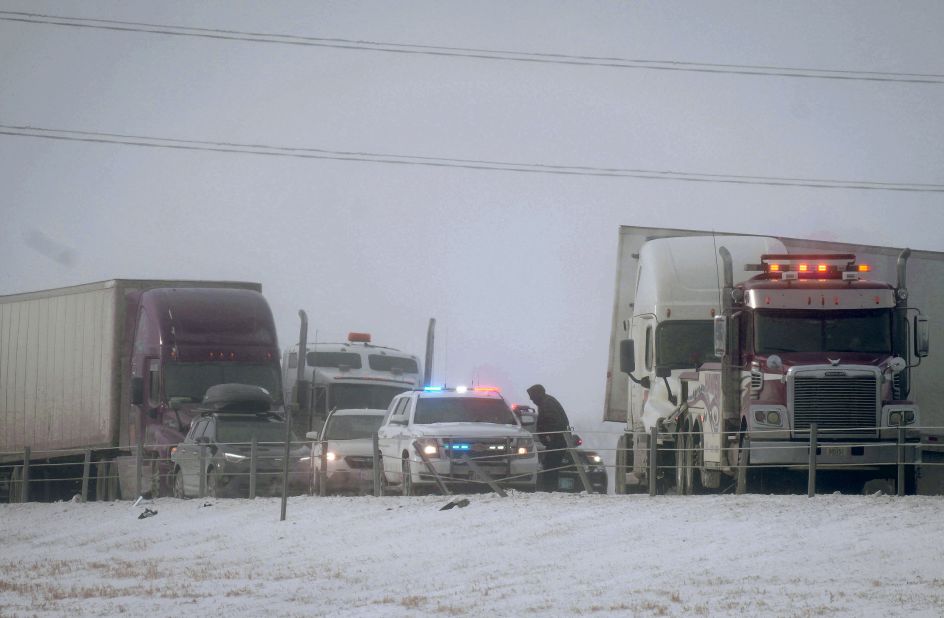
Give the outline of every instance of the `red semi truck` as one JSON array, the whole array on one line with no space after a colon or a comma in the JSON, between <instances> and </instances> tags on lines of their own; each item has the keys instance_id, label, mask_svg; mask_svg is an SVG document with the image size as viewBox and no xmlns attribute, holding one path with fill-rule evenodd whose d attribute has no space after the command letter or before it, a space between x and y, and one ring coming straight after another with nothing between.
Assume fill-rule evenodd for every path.
<instances>
[{"instance_id":1,"label":"red semi truck","mask_svg":"<svg viewBox=\"0 0 944 618\"><path fill-rule=\"evenodd\" d=\"M168 495L172 480L170 451L187 432L195 409L209 387L221 383L241 383L262 386L272 395L277 412L282 408L278 345L272 314L258 283L207 281L133 280L123 279L0 297L0 483L12 501L22 498L49 500L73 497L80 489L87 450L90 456L90 495L100 499L131 498L148 491L156 495Z\"/></svg>"},{"instance_id":2,"label":"red semi truck","mask_svg":"<svg viewBox=\"0 0 944 618\"><path fill-rule=\"evenodd\" d=\"M621 272L611 348L611 367L619 367L629 385L611 373L607 413L622 406L627 426L617 449L616 488L618 493L644 488L650 482L649 441L655 430L660 451L657 477L683 494L695 489L763 487L764 476L807 468L812 426L817 426L817 465L873 478L894 480L898 429L904 427L908 490L913 491L922 456L919 433L940 424L933 405L921 408L915 394L932 403L936 372L927 360L930 326L925 311L937 302L933 291L942 271L940 253L903 251L781 238L628 228L621 235L629 249L621 248ZM913 290L906 285L910 258L917 258L918 283Z\"/></svg>"}]
</instances>

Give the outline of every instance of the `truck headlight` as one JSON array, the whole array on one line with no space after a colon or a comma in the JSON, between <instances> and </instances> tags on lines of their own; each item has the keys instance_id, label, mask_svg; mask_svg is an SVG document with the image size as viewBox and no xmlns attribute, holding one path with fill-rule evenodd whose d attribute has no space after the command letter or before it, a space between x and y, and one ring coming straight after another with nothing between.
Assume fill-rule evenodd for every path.
<instances>
[{"instance_id":1,"label":"truck headlight","mask_svg":"<svg viewBox=\"0 0 944 618\"><path fill-rule=\"evenodd\" d=\"M244 461L248 458L246 456L235 453L225 452L224 455L224 459L228 462L235 463L239 463Z\"/></svg>"},{"instance_id":2,"label":"truck headlight","mask_svg":"<svg viewBox=\"0 0 944 618\"><path fill-rule=\"evenodd\" d=\"M894 408L887 411L888 426L895 427L905 425L913 425L917 420L917 410L910 408Z\"/></svg>"},{"instance_id":3,"label":"truck headlight","mask_svg":"<svg viewBox=\"0 0 944 618\"><path fill-rule=\"evenodd\" d=\"M595 453L587 453L587 459L589 463L594 464L599 464L602 462L602 458L599 454Z\"/></svg>"},{"instance_id":4,"label":"truck headlight","mask_svg":"<svg viewBox=\"0 0 944 618\"><path fill-rule=\"evenodd\" d=\"M519 438L514 442L512 446L516 454L523 457L529 456L534 450L534 441L530 438Z\"/></svg>"}]
</instances>

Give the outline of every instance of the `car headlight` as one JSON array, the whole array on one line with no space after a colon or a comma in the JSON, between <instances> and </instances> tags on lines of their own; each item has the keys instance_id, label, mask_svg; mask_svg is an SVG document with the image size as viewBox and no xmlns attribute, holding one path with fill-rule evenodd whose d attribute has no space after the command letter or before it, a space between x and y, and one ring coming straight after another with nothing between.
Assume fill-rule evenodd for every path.
<instances>
[{"instance_id":1,"label":"car headlight","mask_svg":"<svg viewBox=\"0 0 944 618\"><path fill-rule=\"evenodd\" d=\"M235 453L225 452L224 455L224 459L229 462L234 463L244 462L247 458L246 456Z\"/></svg>"},{"instance_id":2,"label":"car headlight","mask_svg":"<svg viewBox=\"0 0 944 618\"><path fill-rule=\"evenodd\" d=\"M599 464L602 462L602 458L599 454L590 452L586 454L588 462L591 464Z\"/></svg>"},{"instance_id":3,"label":"car headlight","mask_svg":"<svg viewBox=\"0 0 944 618\"><path fill-rule=\"evenodd\" d=\"M336 453L332 451L328 451L325 456L326 460L331 462L335 461L338 457Z\"/></svg>"},{"instance_id":4,"label":"car headlight","mask_svg":"<svg viewBox=\"0 0 944 618\"><path fill-rule=\"evenodd\" d=\"M428 439L420 439L416 441L416 443L420 453L427 457L439 457L440 446L439 443L436 439L426 438Z\"/></svg>"},{"instance_id":5,"label":"car headlight","mask_svg":"<svg viewBox=\"0 0 944 618\"><path fill-rule=\"evenodd\" d=\"M530 438L518 438L513 446L517 455L522 456L529 456L534 450L534 441Z\"/></svg>"}]
</instances>

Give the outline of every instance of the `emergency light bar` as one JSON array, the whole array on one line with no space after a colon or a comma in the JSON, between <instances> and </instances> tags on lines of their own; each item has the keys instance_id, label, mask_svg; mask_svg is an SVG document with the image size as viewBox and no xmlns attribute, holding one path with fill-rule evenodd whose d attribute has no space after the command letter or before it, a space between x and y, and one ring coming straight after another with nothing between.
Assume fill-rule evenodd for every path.
<instances>
[{"instance_id":1,"label":"emergency light bar","mask_svg":"<svg viewBox=\"0 0 944 618\"><path fill-rule=\"evenodd\" d=\"M371 336L369 333L353 332L349 332L348 337L348 341L354 343L352 342L371 343Z\"/></svg>"},{"instance_id":2,"label":"emergency light bar","mask_svg":"<svg viewBox=\"0 0 944 618\"><path fill-rule=\"evenodd\" d=\"M760 271L768 278L772 279L777 278L787 281L793 281L801 279L841 279L845 281L855 281L859 279L859 273L870 272L871 268L866 264L855 264L855 254L762 254L760 264L745 264L745 271ZM834 262L846 262L838 265Z\"/></svg>"}]
</instances>

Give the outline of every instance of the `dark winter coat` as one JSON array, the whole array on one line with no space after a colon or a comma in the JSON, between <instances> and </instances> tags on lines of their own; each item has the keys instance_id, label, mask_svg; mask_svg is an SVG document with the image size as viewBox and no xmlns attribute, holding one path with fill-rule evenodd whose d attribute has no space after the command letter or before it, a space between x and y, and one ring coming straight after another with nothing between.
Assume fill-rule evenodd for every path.
<instances>
[{"instance_id":1,"label":"dark winter coat","mask_svg":"<svg viewBox=\"0 0 944 618\"><path fill-rule=\"evenodd\" d=\"M568 430L570 425L568 418L562 406L553 396L545 394L541 400L537 403L538 409L537 431L543 444L553 448L561 448L565 446L566 442L562 434L539 435L545 432L559 432Z\"/></svg>"}]
</instances>

